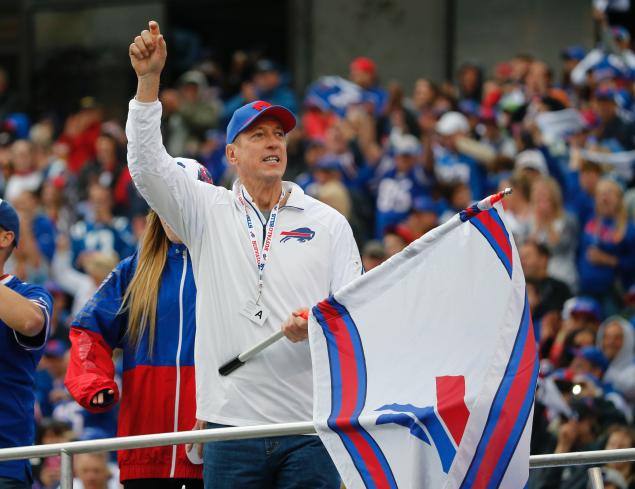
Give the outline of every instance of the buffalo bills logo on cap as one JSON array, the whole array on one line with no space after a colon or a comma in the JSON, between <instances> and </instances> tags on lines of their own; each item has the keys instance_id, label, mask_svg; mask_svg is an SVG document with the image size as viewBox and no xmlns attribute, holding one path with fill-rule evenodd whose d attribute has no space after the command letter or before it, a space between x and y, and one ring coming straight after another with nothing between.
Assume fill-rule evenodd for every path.
<instances>
[{"instance_id":1,"label":"buffalo bills logo on cap","mask_svg":"<svg viewBox=\"0 0 635 489\"><path fill-rule=\"evenodd\" d=\"M252 104L252 108L260 112L261 111L265 108L270 107L271 107L271 104L267 102L263 101L257 101Z\"/></svg>"},{"instance_id":2,"label":"buffalo bills logo on cap","mask_svg":"<svg viewBox=\"0 0 635 489\"><path fill-rule=\"evenodd\" d=\"M315 235L315 231L311 230L312 229L306 227L302 227L291 231L284 231L280 233L282 237L283 236L280 242L283 243L292 239L296 239L297 241L302 243L311 240Z\"/></svg>"}]
</instances>

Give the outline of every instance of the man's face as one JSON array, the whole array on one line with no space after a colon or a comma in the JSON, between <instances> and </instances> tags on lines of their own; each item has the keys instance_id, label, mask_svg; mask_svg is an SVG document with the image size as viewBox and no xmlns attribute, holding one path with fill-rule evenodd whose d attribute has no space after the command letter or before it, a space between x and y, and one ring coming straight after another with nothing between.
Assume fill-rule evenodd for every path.
<instances>
[{"instance_id":1,"label":"man's face","mask_svg":"<svg viewBox=\"0 0 635 489\"><path fill-rule=\"evenodd\" d=\"M416 156L408 154L399 154L395 156L395 166L397 171L402 172L408 172L412 169L416 162Z\"/></svg>"},{"instance_id":2,"label":"man's face","mask_svg":"<svg viewBox=\"0 0 635 489\"><path fill-rule=\"evenodd\" d=\"M571 361L570 368L575 374L585 374L592 373L594 365L590 361L583 357L576 357Z\"/></svg>"},{"instance_id":3,"label":"man's face","mask_svg":"<svg viewBox=\"0 0 635 489\"><path fill-rule=\"evenodd\" d=\"M349 77L352 82L358 85L363 88L367 89L372 87L374 83L374 75L364 70L355 69L351 69Z\"/></svg>"},{"instance_id":4,"label":"man's face","mask_svg":"<svg viewBox=\"0 0 635 489\"><path fill-rule=\"evenodd\" d=\"M15 169L18 173L23 172L27 172L33 170L34 164L31 144L27 141L23 140L19 140L14 142L11 148L11 159Z\"/></svg>"},{"instance_id":5,"label":"man's face","mask_svg":"<svg viewBox=\"0 0 635 489\"><path fill-rule=\"evenodd\" d=\"M600 99L596 99L592 105L595 111L598 115L601 120L605 121L613 119L617 113L617 106L613 100Z\"/></svg>"},{"instance_id":6,"label":"man's face","mask_svg":"<svg viewBox=\"0 0 635 489\"><path fill-rule=\"evenodd\" d=\"M606 328L602 340L602 350L609 360L613 360L619 353L623 347L624 339L624 334L622 328L619 324L614 322L609 324Z\"/></svg>"},{"instance_id":7,"label":"man's face","mask_svg":"<svg viewBox=\"0 0 635 489\"><path fill-rule=\"evenodd\" d=\"M436 213L431 211L420 211L412 213L413 218L417 226L417 231L422 234L426 233L438 225L438 218Z\"/></svg>"},{"instance_id":8,"label":"man's face","mask_svg":"<svg viewBox=\"0 0 635 489\"><path fill-rule=\"evenodd\" d=\"M608 180L604 180L597 185L595 199L596 197L596 204L597 214L603 217L616 217L621 208L622 198L621 192L617 184Z\"/></svg>"},{"instance_id":9,"label":"man's face","mask_svg":"<svg viewBox=\"0 0 635 489\"><path fill-rule=\"evenodd\" d=\"M579 174L579 182L582 189L588 194L593 195L595 191L597 185L601 177L601 172L599 171L588 169L582 169Z\"/></svg>"},{"instance_id":10,"label":"man's face","mask_svg":"<svg viewBox=\"0 0 635 489\"><path fill-rule=\"evenodd\" d=\"M199 97L199 88L197 84L192 83L188 83L181 86L180 92L184 100L189 103L193 103L197 101Z\"/></svg>"},{"instance_id":11,"label":"man's face","mask_svg":"<svg viewBox=\"0 0 635 489\"><path fill-rule=\"evenodd\" d=\"M14 244L15 240L15 235L12 231L8 231L0 225L0 266L8 259L12 252L15 246Z\"/></svg>"},{"instance_id":12,"label":"man's face","mask_svg":"<svg viewBox=\"0 0 635 489\"><path fill-rule=\"evenodd\" d=\"M102 163L110 163L116 159L116 146L115 142L112 138L105 136L100 136L97 140L95 145L96 155L98 160Z\"/></svg>"},{"instance_id":13,"label":"man's face","mask_svg":"<svg viewBox=\"0 0 635 489\"><path fill-rule=\"evenodd\" d=\"M83 454L77 459L76 468L77 476L81 481L85 489L98 489L105 488L110 475L106 462L104 458L93 454Z\"/></svg>"},{"instance_id":14,"label":"man's face","mask_svg":"<svg viewBox=\"0 0 635 489\"><path fill-rule=\"evenodd\" d=\"M254 80L255 85L263 92L268 92L273 90L280 85L280 74L276 71L266 71L255 75Z\"/></svg>"},{"instance_id":15,"label":"man's face","mask_svg":"<svg viewBox=\"0 0 635 489\"><path fill-rule=\"evenodd\" d=\"M275 182L281 180L287 165L286 141L284 131L280 122L272 117L264 116L240 134L232 144L228 145L226 151L229 162L236 167L239 178L244 182L250 180Z\"/></svg>"},{"instance_id":16,"label":"man's face","mask_svg":"<svg viewBox=\"0 0 635 489\"><path fill-rule=\"evenodd\" d=\"M520 257L522 266L526 276L530 278L542 278L544 268L546 268L543 260L536 247L530 244L525 244L520 249Z\"/></svg>"},{"instance_id":17,"label":"man's face","mask_svg":"<svg viewBox=\"0 0 635 489\"><path fill-rule=\"evenodd\" d=\"M96 212L99 211L110 210L112 206L112 202L110 190L106 188L99 185L92 185L89 191L89 199L94 208Z\"/></svg>"}]
</instances>

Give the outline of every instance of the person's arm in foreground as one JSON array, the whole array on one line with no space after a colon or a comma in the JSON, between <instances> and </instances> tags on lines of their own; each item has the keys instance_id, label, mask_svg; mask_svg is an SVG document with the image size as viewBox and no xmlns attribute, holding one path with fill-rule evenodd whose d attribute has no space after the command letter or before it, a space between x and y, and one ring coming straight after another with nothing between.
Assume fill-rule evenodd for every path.
<instances>
[{"instance_id":1,"label":"person's arm in foreground","mask_svg":"<svg viewBox=\"0 0 635 489\"><path fill-rule=\"evenodd\" d=\"M148 203L172 228L189 248L202 234L201 214L197 212L198 198L203 191L198 185L205 185L205 191L213 192L214 187L192 180L183 172L178 169L174 160L167 152L163 144L160 128L162 107L158 99L161 72L165 64L167 53L166 43L160 32L158 23L151 21L148 30L143 30L129 47L129 54L132 65L137 75L138 83L135 99L130 102L126 133L128 141L128 164L131 176L140 193Z\"/></svg>"}]
</instances>

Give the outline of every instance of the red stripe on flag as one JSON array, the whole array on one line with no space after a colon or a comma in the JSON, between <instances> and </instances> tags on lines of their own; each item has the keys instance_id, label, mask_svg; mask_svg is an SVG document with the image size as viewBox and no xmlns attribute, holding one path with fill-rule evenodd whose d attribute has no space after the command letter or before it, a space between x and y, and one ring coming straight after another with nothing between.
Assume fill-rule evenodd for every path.
<instances>
[{"instance_id":1,"label":"red stripe on flag","mask_svg":"<svg viewBox=\"0 0 635 489\"><path fill-rule=\"evenodd\" d=\"M358 427L353 425L351 420L355 410L358 398L358 369L351 337L346 324L339 314L326 300L317 305L336 341L340 363L341 393L341 403L340 412L336 414L335 424L339 430L347 436L356 448L366 467L377 489L390 489L390 483L375 453L370 445L362 435Z\"/></svg>"},{"instance_id":2,"label":"red stripe on flag","mask_svg":"<svg viewBox=\"0 0 635 489\"><path fill-rule=\"evenodd\" d=\"M465 394L465 378L462 376L444 376L436 378L437 400L437 409L440 416L453 438L457 447L460 443L470 414L464 400Z\"/></svg>"},{"instance_id":3,"label":"red stripe on flag","mask_svg":"<svg viewBox=\"0 0 635 489\"><path fill-rule=\"evenodd\" d=\"M357 380L358 376L353 344L346 325L338 313L330 304L323 302L319 306L336 341L340 365L340 376L342 384L342 396L340 412L335 414L337 418L343 417L347 418L353 415L357 402L358 384Z\"/></svg>"},{"instance_id":4,"label":"red stripe on flag","mask_svg":"<svg viewBox=\"0 0 635 489\"><path fill-rule=\"evenodd\" d=\"M512 263L512 252L510 243L499 224L492 217L489 212L482 212L475 217L477 218L488 230L507 257L511 265Z\"/></svg>"},{"instance_id":5,"label":"red stripe on flag","mask_svg":"<svg viewBox=\"0 0 635 489\"><path fill-rule=\"evenodd\" d=\"M518 366L515 380L508 394L503 409L499 415L498 423L490 439L472 488L486 488L498 463L502 452L518 417L529 387L533 374L536 349L532 326L530 322L527 332L523 354Z\"/></svg>"}]
</instances>

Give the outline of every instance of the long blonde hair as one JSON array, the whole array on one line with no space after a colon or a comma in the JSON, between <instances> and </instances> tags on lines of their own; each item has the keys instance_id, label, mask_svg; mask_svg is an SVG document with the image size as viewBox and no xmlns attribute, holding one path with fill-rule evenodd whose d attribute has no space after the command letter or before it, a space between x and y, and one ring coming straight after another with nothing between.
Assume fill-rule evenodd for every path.
<instances>
[{"instance_id":1,"label":"long blonde hair","mask_svg":"<svg viewBox=\"0 0 635 489\"><path fill-rule=\"evenodd\" d=\"M159 289L161 281L161 276L166 263L169 241L158 216L154 211L150 210L147 217L146 226L141 241L136 269L132 279L127 288L123 298L122 310L128 310L128 328L127 335L131 345L139 348L143 336L148 330L148 352L151 357L153 351L156 328L156 317Z\"/></svg>"}]
</instances>

